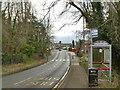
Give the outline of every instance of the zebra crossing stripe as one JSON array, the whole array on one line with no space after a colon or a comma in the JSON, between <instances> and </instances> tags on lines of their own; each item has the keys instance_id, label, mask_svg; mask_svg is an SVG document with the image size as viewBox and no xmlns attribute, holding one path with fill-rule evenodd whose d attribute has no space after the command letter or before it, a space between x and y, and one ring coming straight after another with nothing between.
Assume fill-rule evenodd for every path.
<instances>
[{"instance_id":1,"label":"zebra crossing stripe","mask_svg":"<svg viewBox=\"0 0 120 90\"><path fill-rule=\"evenodd\" d=\"M57 59L55 60L51 60L54 61L69 61L69 59Z\"/></svg>"},{"instance_id":2,"label":"zebra crossing stripe","mask_svg":"<svg viewBox=\"0 0 120 90\"><path fill-rule=\"evenodd\" d=\"M66 60L69 61L69 59Z\"/></svg>"},{"instance_id":3,"label":"zebra crossing stripe","mask_svg":"<svg viewBox=\"0 0 120 90\"><path fill-rule=\"evenodd\" d=\"M65 61L65 59L62 60Z\"/></svg>"}]
</instances>

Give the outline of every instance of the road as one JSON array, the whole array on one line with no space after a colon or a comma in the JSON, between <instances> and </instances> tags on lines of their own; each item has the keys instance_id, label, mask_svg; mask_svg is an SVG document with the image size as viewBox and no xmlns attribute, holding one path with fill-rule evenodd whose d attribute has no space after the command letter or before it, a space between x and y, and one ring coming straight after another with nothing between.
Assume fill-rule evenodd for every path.
<instances>
[{"instance_id":1,"label":"road","mask_svg":"<svg viewBox=\"0 0 120 90\"><path fill-rule=\"evenodd\" d=\"M56 51L55 56L52 60L50 60L46 63L40 66L24 71L14 74L8 76L4 76L2 79L2 84L3 88L52 88L60 79L64 74L69 66L70 64L70 56L68 55L68 51L63 50L61 51Z\"/></svg>"}]
</instances>

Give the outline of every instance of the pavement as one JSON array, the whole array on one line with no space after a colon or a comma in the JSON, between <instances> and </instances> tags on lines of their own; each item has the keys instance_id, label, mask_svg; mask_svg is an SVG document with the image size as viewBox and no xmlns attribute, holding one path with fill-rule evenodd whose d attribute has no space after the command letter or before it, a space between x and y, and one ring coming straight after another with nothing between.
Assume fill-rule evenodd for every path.
<instances>
[{"instance_id":1,"label":"pavement","mask_svg":"<svg viewBox=\"0 0 120 90\"><path fill-rule=\"evenodd\" d=\"M32 68L21 72L6 76L2 77L2 87L5 88L53 88L58 82L65 73L68 68L69 68L70 64L70 56L68 55L68 51L62 50L63 51L58 51L58 50L52 53L56 54L54 55L56 56L52 59L49 59L47 63L44 64L37 67Z\"/></svg>"},{"instance_id":2,"label":"pavement","mask_svg":"<svg viewBox=\"0 0 120 90\"><path fill-rule=\"evenodd\" d=\"M69 71L66 77L61 85L60 85L58 90L61 88L88 88L88 77L86 72L84 68L79 65L79 58L76 56L73 57L75 58L71 60L71 66Z\"/></svg>"}]
</instances>

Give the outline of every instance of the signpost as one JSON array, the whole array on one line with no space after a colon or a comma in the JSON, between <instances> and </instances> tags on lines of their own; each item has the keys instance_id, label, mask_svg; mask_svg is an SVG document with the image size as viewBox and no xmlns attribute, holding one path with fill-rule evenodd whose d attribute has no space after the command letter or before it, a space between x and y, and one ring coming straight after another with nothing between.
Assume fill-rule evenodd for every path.
<instances>
[{"instance_id":1,"label":"signpost","mask_svg":"<svg viewBox=\"0 0 120 90\"><path fill-rule=\"evenodd\" d=\"M97 28L91 28L91 34L92 38L97 37L98 37L98 32Z\"/></svg>"}]
</instances>

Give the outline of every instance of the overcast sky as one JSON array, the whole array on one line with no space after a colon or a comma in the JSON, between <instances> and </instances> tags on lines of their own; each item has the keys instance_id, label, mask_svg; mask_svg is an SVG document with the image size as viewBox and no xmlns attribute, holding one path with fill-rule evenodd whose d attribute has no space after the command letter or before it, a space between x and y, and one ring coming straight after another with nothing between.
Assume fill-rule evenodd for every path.
<instances>
[{"instance_id":1,"label":"overcast sky","mask_svg":"<svg viewBox=\"0 0 120 90\"><path fill-rule=\"evenodd\" d=\"M66 3L66 1L70 1L68 0L59 0L59 1L50 11L50 20L52 24L53 28L52 29L53 34L55 37L55 42L57 42L61 41L65 43L69 43L73 40L76 40L76 36L78 36L77 39L81 39L82 38L81 35L77 35L74 33L78 32L82 32L83 30L83 18L81 18L81 19L76 25L72 25L66 26L60 30L59 30L61 26L62 26L67 23L68 24L72 24L74 16L73 18L72 15L70 12L71 11L76 11L76 8L72 7L71 7L70 11L65 13L64 15L60 16L59 16L62 11L64 10ZM29 0L32 2L33 8L37 11L35 12L38 19L40 19L44 17L48 11L48 9L47 9L50 5L53 2L57 0ZM93 0L73 0L74 2L78 2L93 1ZM113 1L112 2L118 1L120 0L101 0L102 1L109 2ZM13 1L11 2L17 1L15 0L2 0L3 2L10 1L8 2ZM99 0L94 0L95 1L101 1ZM43 5L43 4L45 4L44 8ZM18 1L20 1L20 0L16 0Z\"/></svg>"},{"instance_id":2,"label":"overcast sky","mask_svg":"<svg viewBox=\"0 0 120 90\"><path fill-rule=\"evenodd\" d=\"M66 23L73 24L70 22L73 22L73 17L70 15L73 15L69 12L66 12L63 16L59 16L60 13L64 10L66 2L66 0L62 0L58 2L51 10L50 16L52 25L53 25L52 31L54 32L55 40L57 42L62 41L64 43L68 43L72 41L74 39L75 41L76 37L75 32L78 31L82 31L83 29L83 19L81 19L77 25L66 25L65 27L60 30L59 30L61 27L62 26ZM36 10L36 14L38 18L43 18L43 16L47 13L48 9L45 9L53 2L57 0L31 0L34 8ZM71 11L76 9L74 8L72 8ZM43 3L44 5L46 2L46 4L43 8ZM43 10L44 9L46 10Z\"/></svg>"}]
</instances>

